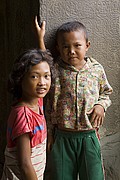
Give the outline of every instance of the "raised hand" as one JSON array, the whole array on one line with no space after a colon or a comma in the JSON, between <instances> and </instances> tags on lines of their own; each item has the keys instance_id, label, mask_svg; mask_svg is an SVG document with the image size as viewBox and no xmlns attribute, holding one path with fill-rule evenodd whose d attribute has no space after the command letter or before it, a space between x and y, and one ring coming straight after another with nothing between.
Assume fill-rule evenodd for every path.
<instances>
[{"instance_id":1,"label":"raised hand","mask_svg":"<svg viewBox=\"0 0 120 180\"><path fill-rule=\"evenodd\" d=\"M44 43L45 29L45 23L46 25L45 21L42 22L41 27L39 25L37 19L37 15L35 18L35 25L37 33L39 45L39 48L43 50L46 50L45 43Z\"/></svg>"}]
</instances>

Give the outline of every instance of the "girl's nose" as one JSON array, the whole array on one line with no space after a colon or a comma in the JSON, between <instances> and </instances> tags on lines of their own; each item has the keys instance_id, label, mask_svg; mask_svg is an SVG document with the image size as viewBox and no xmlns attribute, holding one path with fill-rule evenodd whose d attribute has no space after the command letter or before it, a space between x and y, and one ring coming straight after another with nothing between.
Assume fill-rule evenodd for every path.
<instances>
[{"instance_id":1,"label":"girl's nose","mask_svg":"<svg viewBox=\"0 0 120 180\"><path fill-rule=\"evenodd\" d=\"M41 85L45 85L45 81L44 78L40 78L38 84Z\"/></svg>"}]
</instances>

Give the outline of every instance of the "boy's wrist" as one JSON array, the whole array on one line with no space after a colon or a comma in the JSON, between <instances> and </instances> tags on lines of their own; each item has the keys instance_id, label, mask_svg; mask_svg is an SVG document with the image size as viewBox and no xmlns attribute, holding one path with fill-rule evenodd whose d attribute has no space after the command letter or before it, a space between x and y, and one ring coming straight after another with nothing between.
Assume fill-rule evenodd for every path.
<instances>
[{"instance_id":1,"label":"boy's wrist","mask_svg":"<svg viewBox=\"0 0 120 180\"><path fill-rule=\"evenodd\" d=\"M93 105L96 106L98 105L101 106L104 110L105 113L105 109L103 105L98 103L98 104Z\"/></svg>"},{"instance_id":2,"label":"boy's wrist","mask_svg":"<svg viewBox=\"0 0 120 180\"><path fill-rule=\"evenodd\" d=\"M39 39L39 48L42 50L46 50L45 44L44 43L44 39Z\"/></svg>"}]
</instances>

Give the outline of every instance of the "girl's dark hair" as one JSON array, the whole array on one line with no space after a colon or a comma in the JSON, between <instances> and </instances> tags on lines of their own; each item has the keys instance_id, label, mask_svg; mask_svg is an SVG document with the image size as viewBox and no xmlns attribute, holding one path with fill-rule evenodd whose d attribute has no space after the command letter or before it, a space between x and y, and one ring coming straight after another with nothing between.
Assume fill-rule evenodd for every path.
<instances>
[{"instance_id":1,"label":"girl's dark hair","mask_svg":"<svg viewBox=\"0 0 120 180\"><path fill-rule=\"evenodd\" d=\"M88 34L86 28L83 24L78 21L70 21L72 22L68 22L63 24L57 29L56 36L56 44L58 39L60 35L60 34L68 32L73 32L74 31L81 30L85 33L84 34L85 37L87 43L88 41Z\"/></svg>"},{"instance_id":2,"label":"girl's dark hair","mask_svg":"<svg viewBox=\"0 0 120 180\"><path fill-rule=\"evenodd\" d=\"M18 99L21 98L22 94L21 82L26 72L28 72L31 67L40 63L40 62L44 62L44 61L48 63L50 68L51 73L51 77L53 81L54 79L54 74L55 76L53 64L53 59L50 52L48 50L44 51L43 51L39 49L30 49L32 50L28 50L21 54L15 61L13 65L13 67L11 73L9 74L8 83L8 92L12 93L14 99Z\"/></svg>"}]
</instances>

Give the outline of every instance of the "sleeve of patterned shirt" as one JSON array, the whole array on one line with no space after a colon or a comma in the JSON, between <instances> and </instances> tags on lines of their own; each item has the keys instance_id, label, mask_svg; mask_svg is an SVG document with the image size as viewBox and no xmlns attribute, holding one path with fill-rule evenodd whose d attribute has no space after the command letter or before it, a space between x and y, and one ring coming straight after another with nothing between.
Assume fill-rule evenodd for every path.
<instances>
[{"instance_id":1,"label":"sleeve of patterned shirt","mask_svg":"<svg viewBox=\"0 0 120 180\"><path fill-rule=\"evenodd\" d=\"M97 103L95 104L99 104L103 106L105 111L106 111L109 106L111 105L111 101L109 97L109 96L113 91L113 90L108 81L103 67L101 65L101 72L99 78L99 84L100 82L99 86L100 84L99 94L99 98Z\"/></svg>"}]
</instances>

